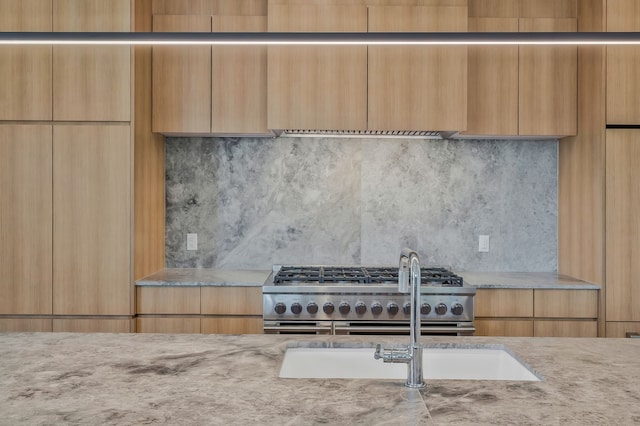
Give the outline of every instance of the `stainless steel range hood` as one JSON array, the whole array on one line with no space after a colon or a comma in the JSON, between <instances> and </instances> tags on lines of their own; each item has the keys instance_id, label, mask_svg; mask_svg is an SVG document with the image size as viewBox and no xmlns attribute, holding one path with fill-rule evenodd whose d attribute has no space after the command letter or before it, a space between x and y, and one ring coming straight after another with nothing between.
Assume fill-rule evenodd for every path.
<instances>
[{"instance_id":1,"label":"stainless steel range hood","mask_svg":"<svg viewBox=\"0 0 640 426\"><path fill-rule=\"evenodd\" d=\"M321 130L299 129L284 129L282 130L273 130L277 137L321 137L344 138L367 138L371 137L380 138L407 138L430 139L447 139L457 132L431 131L411 131L389 130Z\"/></svg>"}]
</instances>

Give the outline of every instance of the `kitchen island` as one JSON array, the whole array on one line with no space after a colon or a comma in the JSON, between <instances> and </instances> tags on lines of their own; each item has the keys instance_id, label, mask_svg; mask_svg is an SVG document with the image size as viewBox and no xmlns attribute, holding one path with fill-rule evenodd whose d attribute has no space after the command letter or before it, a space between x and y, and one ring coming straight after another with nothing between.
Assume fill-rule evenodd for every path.
<instances>
[{"instance_id":1,"label":"kitchen island","mask_svg":"<svg viewBox=\"0 0 640 426\"><path fill-rule=\"evenodd\" d=\"M640 339L489 338L477 337L424 337L422 342L428 345L458 344L471 345L502 344L544 378L539 382L441 380L427 381L427 388L420 391L406 389L400 380L377 380L278 379L278 371L285 349L292 344L330 345L334 342L369 345L378 342L405 342L407 337L254 335L201 335L17 333L0 335L0 424L123 424L365 424L369 425L426 424L640 424Z\"/></svg>"}]
</instances>

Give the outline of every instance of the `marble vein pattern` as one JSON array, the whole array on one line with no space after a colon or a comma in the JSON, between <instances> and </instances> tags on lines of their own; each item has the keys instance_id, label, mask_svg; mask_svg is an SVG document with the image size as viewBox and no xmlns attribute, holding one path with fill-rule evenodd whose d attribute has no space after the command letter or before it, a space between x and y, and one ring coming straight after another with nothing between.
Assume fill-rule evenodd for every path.
<instances>
[{"instance_id":1,"label":"marble vein pattern","mask_svg":"<svg viewBox=\"0 0 640 426\"><path fill-rule=\"evenodd\" d=\"M171 268L236 268L269 269L274 264L395 264L397 255L404 246L411 246L422 255L424 264L446 265L457 270L492 271L552 272L557 269L557 141L497 140L443 140L300 138L166 138L166 267ZM198 233L199 247L197 251L186 251L186 233ZM478 253L479 234L490 235L490 253Z\"/></svg>"}]
</instances>

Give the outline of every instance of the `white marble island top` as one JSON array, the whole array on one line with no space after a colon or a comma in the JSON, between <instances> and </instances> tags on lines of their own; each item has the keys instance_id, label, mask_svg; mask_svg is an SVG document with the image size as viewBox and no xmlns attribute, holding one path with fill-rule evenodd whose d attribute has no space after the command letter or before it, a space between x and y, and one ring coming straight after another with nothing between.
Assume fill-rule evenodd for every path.
<instances>
[{"instance_id":1,"label":"white marble island top","mask_svg":"<svg viewBox=\"0 0 640 426\"><path fill-rule=\"evenodd\" d=\"M293 425L336 424L396 425L401 424L457 424L461 425L520 424L630 425L640 423L640 339L491 338L469 337L424 337L423 344L503 344L545 378L540 382L431 380L424 391L408 390L400 381L374 380L278 379L277 374L284 351L289 344L304 342L326 345L336 342L348 343L405 342L403 337L250 335L242 336L205 335L16 333L0 335L0 424L21 425L66 424L103 424L118 425L141 424L203 425L289 424Z\"/></svg>"}]
</instances>

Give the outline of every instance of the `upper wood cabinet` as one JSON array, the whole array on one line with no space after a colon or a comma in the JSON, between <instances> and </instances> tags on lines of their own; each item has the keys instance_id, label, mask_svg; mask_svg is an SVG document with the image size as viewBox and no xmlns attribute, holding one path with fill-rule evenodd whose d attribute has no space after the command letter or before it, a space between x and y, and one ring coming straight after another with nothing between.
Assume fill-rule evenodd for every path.
<instances>
[{"instance_id":1,"label":"upper wood cabinet","mask_svg":"<svg viewBox=\"0 0 640 426\"><path fill-rule=\"evenodd\" d=\"M154 132L165 133L210 133L211 127L211 46L154 46L152 50L152 128ZM154 15L153 20L153 32L211 32L211 17L198 15Z\"/></svg>"},{"instance_id":2,"label":"upper wood cabinet","mask_svg":"<svg viewBox=\"0 0 640 426\"><path fill-rule=\"evenodd\" d=\"M637 164L640 157L640 129L608 129L606 133L606 321L640 321L640 283L637 278L640 273L640 218L638 214L640 210L640 169Z\"/></svg>"},{"instance_id":3,"label":"upper wood cabinet","mask_svg":"<svg viewBox=\"0 0 640 426\"><path fill-rule=\"evenodd\" d=\"M467 47L442 47L370 46L368 57L368 128L374 130L461 130L466 128L467 82ZM369 6L369 32L467 32L467 12L466 1L435 2L433 6Z\"/></svg>"},{"instance_id":4,"label":"upper wood cabinet","mask_svg":"<svg viewBox=\"0 0 640 426\"><path fill-rule=\"evenodd\" d=\"M130 59L131 54L129 46L53 46L53 119L61 121L129 121L131 116L130 111L130 80L131 76ZM53 31L65 32L86 31L125 32L130 31L130 0L106 0L96 1L74 0L53 0Z\"/></svg>"},{"instance_id":5,"label":"upper wood cabinet","mask_svg":"<svg viewBox=\"0 0 640 426\"><path fill-rule=\"evenodd\" d=\"M65 315L131 315L131 153L129 125L84 125L54 125L53 138L53 313Z\"/></svg>"},{"instance_id":6,"label":"upper wood cabinet","mask_svg":"<svg viewBox=\"0 0 640 426\"><path fill-rule=\"evenodd\" d=\"M313 129L354 130L367 128L367 46L283 46L268 46L268 128L273 129ZM278 0L269 2L268 17L268 31L273 32L367 32L367 7L363 4L329 4L317 1L296 1Z\"/></svg>"},{"instance_id":7,"label":"upper wood cabinet","mask_svg":"<svg viewBox=\"0 0 640 426\"><path fill-rule=\"evenodd\" d=\"M0 120L52 120L52 46L0 46ZM52 12L51 0L0 0L0 32L50 32L52 28L51 16Z\"/></svg>"},{"instance_id":8,"label":"upper wood cabinet","mask_svg":"<svg viewBox=\"0 0 640 426\"><path fill-rule=\"evenodd\" d=\"M0 314L51 314L52 278L52 130L50 125L0 125L0 303Z\"/></svg>"},{"instance_id":9,"label":"upper wood cabinet","mask_svg":"<svg viewBox=\"0 0 640 426\"><path fill-rule=\"evenodd\" d=\"M640 48L636 46L607 46L607 75L606 118L607 124L640 124L640 70ZM636 0L607 0L607 31L616 32L640 32L640 2Z\"/></svg>"}]
</instances>

